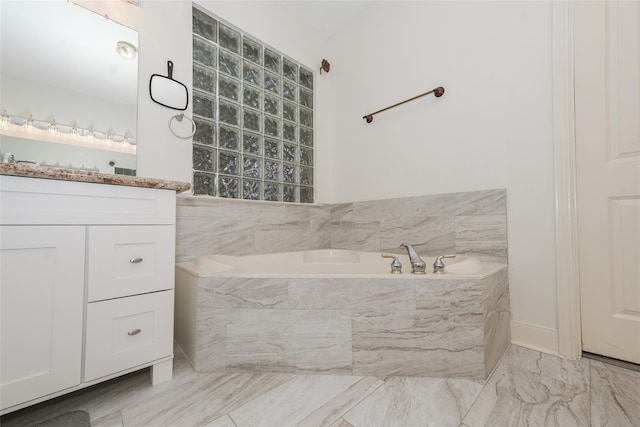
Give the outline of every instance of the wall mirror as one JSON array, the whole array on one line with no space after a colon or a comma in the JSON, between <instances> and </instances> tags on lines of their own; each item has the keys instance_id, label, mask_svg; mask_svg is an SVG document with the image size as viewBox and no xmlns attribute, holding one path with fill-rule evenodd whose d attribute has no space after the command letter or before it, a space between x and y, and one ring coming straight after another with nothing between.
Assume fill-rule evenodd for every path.
<instances>
[{"instance_id":1,"label":"wall mirror","mask_svg":"<svg viewBox=\"0 0 640 427\"><path fill-rule=\"evenodd\" d=\"M1 0L0 120L0 151L13 153L16 161L32 162L38 165L67 167L111 173L135 174L136 165L136 141L138 62L137 56L138 32L65 0L27 1Z\"/></svg>"}]
</instances>

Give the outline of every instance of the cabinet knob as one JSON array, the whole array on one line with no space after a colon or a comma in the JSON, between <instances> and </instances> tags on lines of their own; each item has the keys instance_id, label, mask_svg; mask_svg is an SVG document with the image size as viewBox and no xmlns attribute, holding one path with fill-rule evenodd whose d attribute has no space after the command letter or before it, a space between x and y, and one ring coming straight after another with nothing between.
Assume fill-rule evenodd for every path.
<instances>
[{"instance_id":1,"label":"cabinet knob","mask_svg":"<svg viewBox=\"0 0 640 427\"><path fill-rule=\"evenodd\" d=\"M135 257L130 259L130 263L139 263L143 261L143 258L141 257Z\"/></svg>"},{"instance_id":2,"label":"cabinet knob","mask_svg":"<svg viewBox=\"0 0 640 427\"><path fill-rule=\"evenodd\" d=\"M130 330L128 333L129 336L133 336L139 334L141 331L141 329L135 328L137 329Z\"/></svg>"}]
</instances>

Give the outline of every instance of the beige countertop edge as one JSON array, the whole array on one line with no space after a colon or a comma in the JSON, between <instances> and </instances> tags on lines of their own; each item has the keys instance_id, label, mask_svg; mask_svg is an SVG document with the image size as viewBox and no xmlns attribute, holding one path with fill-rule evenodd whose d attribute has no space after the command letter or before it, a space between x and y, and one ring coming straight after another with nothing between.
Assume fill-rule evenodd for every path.
<instances>
[{"instance_id":1,"label":"beige countertop edge","mask_svg":"<svg viewBox=\"0 0 640 427\"><path fill-rule=\"evenodd\" d=\"M118 175L53 167L41 167L28 164L10 163L0 163L0 175L58 180L80 182L139 187L160 189L173 190L179 193L189 190L191 187L190 183L184 182L122 175Z\"/></svg>"}]
</instances>

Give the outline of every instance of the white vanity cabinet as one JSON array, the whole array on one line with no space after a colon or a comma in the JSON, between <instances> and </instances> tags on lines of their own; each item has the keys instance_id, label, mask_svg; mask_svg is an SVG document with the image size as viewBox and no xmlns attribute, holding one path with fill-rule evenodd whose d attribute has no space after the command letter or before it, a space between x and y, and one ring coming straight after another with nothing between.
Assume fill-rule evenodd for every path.
<instances>
[{"instance_id":1,"label":"white vanity cabinet","mask_svg":"<svg viewBox=\"0 0 640 427\"><path fill-rule=\"evenodd\" d=\"M0 176L0 265L1 269L0 412L4 413L126 373L150 366L153 384L172 378L175 235L175 190L169 190L8 176Z\"/></svg>"}]
</instances>

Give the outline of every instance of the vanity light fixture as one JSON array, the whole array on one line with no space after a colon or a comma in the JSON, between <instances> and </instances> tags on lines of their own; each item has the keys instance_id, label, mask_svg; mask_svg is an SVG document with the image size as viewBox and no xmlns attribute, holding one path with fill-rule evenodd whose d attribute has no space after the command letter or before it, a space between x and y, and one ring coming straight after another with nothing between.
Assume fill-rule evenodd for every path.
<instances>
[{"instance_id":1,"label":"vanity light fixture","mask_svg":"<svg viewBox=\"0 0 640 427\"><path fill-rule=\"evenodd\" d=\"M116 44L116 52L122 57L129 60L135 59L137 55L137 47L130 43L125 41L118 41Z\"/></svg>"},{"instance_id":2,"label":"vanity light fixture","mask_svg":"<svg viewBox=\"0 0 640 427\"><path fill-rule=\"evenodd\" d=\"M107 143L113 143L114 141L114 132L112 128L110 126L109 130L108 130L105 138Z\"/></svg>"},{"instance_id":3,"label":"vanity light fixture","mask_svg":"<svg viewBox=\"0 0 640 427\"><path fill-rule=\"evenodd\" d=\"M11 118L10 117L7 113L6 109L5 110L3 107L2 114L0 117L0 126L4 127L8 127L9 126L11 122Z\"/></svg>"}]
</instances>

